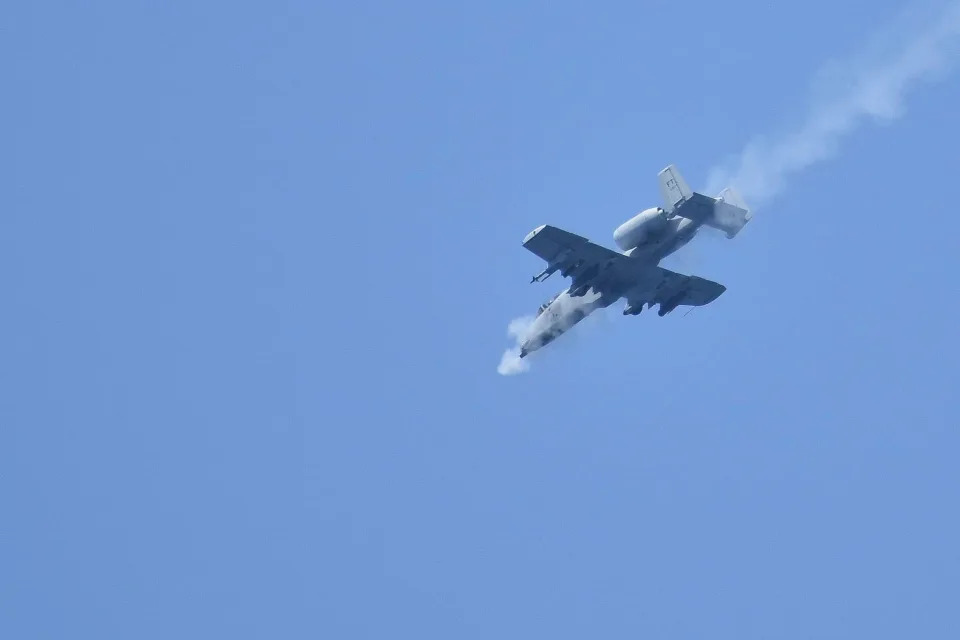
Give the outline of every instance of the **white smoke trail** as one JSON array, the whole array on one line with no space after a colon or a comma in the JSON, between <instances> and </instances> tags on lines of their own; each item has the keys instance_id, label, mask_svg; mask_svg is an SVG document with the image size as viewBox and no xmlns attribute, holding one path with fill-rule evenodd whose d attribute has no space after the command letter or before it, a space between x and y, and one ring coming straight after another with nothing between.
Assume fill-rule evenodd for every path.
<instances>
[{"instance_id":1,"label":"white smoke trail","mask_svg":"<svg viewBox=\"0 0 960 640\"><path fill-rule=\"evenodd\" d=\"M520 358L520 345L525 341L531 326L535 320L535 316L524 316L514 319L509 323L507 332L509 336L515 340L515 345L504 352L497 370L500 375L514 375L525 372L529 370L529 361Z\"/></svg>"},{"instance_id":2,"label":"white smoke trail","mask_svg":"<svg viewBox=\"0 0 960 640\"><path fill-rule=\"evenodd\" d=\"M828 158L836 152L839 141L870 119L880 123L891 122L903 115L903 101L908 91L918 84L942 77L958 59L960 40L960 2L953 0L917 23L915 5L890 29L879 36L865 51L841 64L833 64L826 70L841 89L828 98L815 101L799 129L771 141L760 138L753 140L734 159L711 171L708 180L711 195L727 185L734 186L754 210L778 195L791 175Z\"/></svg>"},{"instance_id":3,"label":"white smoke trail","mask_svg":"<svg viewBox=\"0 0 960 640\"><path fill-rule=\"evenodd\" d=\"M960 0L952 0L923 15L914 2L904 14L857 55L845 61L828 65L821 74L821 83L826 77L837 88L830 94L818 93L800 127L778 138L755 138L739 153L709 172L707 193L715 194L725 187L733 187L753 211L778 195L791 175L829 158L836 152L840 141L867 121L889 123L904 115L903 102L908 92L919 84L942 78L960 59ZM498 370L501 375L513 375L529 370L529 361L519 358L520 345L524 342L534 318L526 316L510 322L508 333L517 343L503 354Z\"/></svg>"}]
</instances>

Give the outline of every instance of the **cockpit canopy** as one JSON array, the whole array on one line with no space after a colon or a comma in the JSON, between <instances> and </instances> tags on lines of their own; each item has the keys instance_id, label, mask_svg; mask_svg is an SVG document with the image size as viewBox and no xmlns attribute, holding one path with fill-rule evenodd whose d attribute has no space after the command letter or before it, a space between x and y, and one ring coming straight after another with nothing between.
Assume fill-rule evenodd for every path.
<instances>
[{"instance_id":1,"label":"cockpit canopy","mask_svg":"<svg viewBox=\"0 0 960 640\"><path fill-rule=\"evenodd\" d=\"M559 293L558 293L542 304L540 306L537 312L537 316L541 315L549 306L551 303L559 297Z\"/></svg>"}]
</instances>

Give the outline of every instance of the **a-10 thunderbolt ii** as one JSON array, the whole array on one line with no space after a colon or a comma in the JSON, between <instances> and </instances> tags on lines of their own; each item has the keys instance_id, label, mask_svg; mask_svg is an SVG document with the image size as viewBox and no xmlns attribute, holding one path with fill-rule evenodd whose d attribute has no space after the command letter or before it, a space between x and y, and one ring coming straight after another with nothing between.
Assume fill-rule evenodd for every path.
<instances>
[{"instance_id":1,"label":"a-10 thunderbolt ii","mask_svg":"<svg viewBox=\"0 0 960 640\"><path fill-rule=\"evenodd\" d=\"M659 304L658 315L662 317L680 305L701 306L714 301L726 290L725 286L703 278L680 274L658 266L663 259L689 242L705 224L722 231L732 239L751 218L750 212L732 189L725 189L715 198L691 191L675 167L671 164L658 173L660 190L665 206L646 209L617 228L612 235L620 253L591 242L585 238L553 226L545 225L536 228L525 237L523 246L548 263L547 267L530 282L541 282L555 272L572 279L569 287L543 304L521 347L520 358L551 342L593 311L625 298L624 315L638 315L647 304L649 309Z\"/></svg>"}]
</instances>

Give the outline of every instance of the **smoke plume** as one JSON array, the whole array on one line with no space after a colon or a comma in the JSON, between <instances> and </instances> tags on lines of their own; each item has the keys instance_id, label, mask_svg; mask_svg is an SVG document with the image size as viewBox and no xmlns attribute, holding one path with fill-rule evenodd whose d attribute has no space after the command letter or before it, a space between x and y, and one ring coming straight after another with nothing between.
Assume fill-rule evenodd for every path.
<instances>
[{"instance_id":1,"label":"smoke plume","mask_svg":"<svg viewBox=\"0 0 960 640\"><path fill-rule=\"evenodd\" d=\"M529 362L520 358L520 347L528 335L531 326L535 320L535 316L524 316L514 319L509 323L507 332L510 337L514 339L515 345L504 352L497 370L500 375L514 375L525 372L529 369Z\"/></svg>"},{"instance_id":2,"label":"smoke plume","mask_svg":"<svg viewBox=\"0 0 960 640\"><path fill-rule=\"evenodd\" d=\"M867 122L891 123L904 114L903 102L908 93L919 85L941 79L960 59L960 0L950 0L929 11L922 11L915 2L892 24L857 54L845 60L828 64L821 72L813 89L807 114L797 127L778 137L759 137L749 142L741 152L709 171L707 193L715 194L725 187L732 187L752 210L762 207L781 192L792 175L829 158L836 152L841 141ZM515 341L515 345L503 354L498 370L501 375L511 375L527 371L530 363L519 358L520 346L526 338L534 319L526 315L510 322L508 333Z\"/></svg>"},{"instance_id":3,"label":"smoke plume","mask_svg":"<svg viewBox=\"0 0 960 640\"><path fill-rule=\"evenodd\" d=\"M953 0L920 18L915 5L895 24L879 35L860 53L845 61L828 65L820 76L821 84L828 81L838 89L826 91L820 86L820 96L813 100L805 120L793 131L775 139L757 138L750 142L740 153L709 173L709 193L716 193L724 186L733 185L754 210L779 194L791 175L833 156L841 140L867 122L889 123L904 115L903 101L909 91L919 85L942 77L957 60L960 41L960 2Z\"/></svg>"}]
</instances>

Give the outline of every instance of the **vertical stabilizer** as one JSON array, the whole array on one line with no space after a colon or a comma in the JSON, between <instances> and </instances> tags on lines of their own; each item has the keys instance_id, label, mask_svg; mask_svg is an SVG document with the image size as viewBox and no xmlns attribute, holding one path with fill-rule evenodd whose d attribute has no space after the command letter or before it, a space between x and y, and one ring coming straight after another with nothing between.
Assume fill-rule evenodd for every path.
<instances>
[{"instance_id":1,"label":"vertical stabilizer","mask_svg":"<svg viewBox=\"0 0 960 640\"><path fill-rule=\"evenodd\" d=\"M666 211L671 212L685 201L689 199L693 194L683 178L675 166L671 164L659 172L658 177L661 194L663 199Z\"/></svg>"},{"instance_id":2,"label":"vertical stabilizer","mask_svg":"<svg viewBox=\"0 0 960 640\"><path fill-rule=\"evenodd\" d=\"M728 238L733 238L746 224L751 218L751 213L740 195L731 187L726 188L715 198L691 191L689 187L675 166L671 164L659 172L658 179L665 210L672 215L685 217L698 223L724 231Z\"/></svg>"},{"instance_id":3,"label":"vertical stabilizer","mask_svg":"<svg viewBox=\"0 0 960 640\"><path fill-rule=\"evenodd\" d=\"M748 207L739 194L732 187L728 187L719 194L716 200L713 218L708 224L725 232L729 238L733 238L746 224L752 217Z\"/></svg>"}]
</instances>

